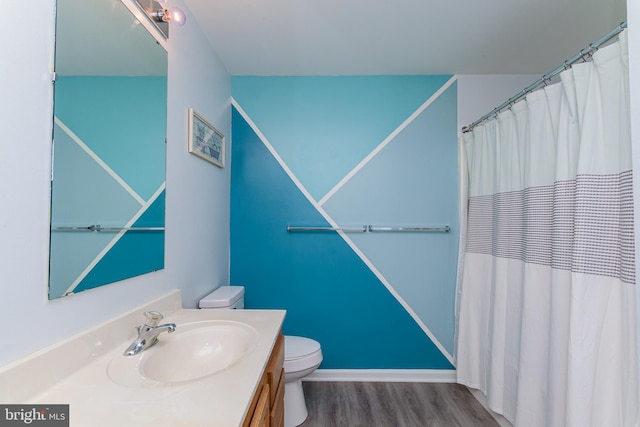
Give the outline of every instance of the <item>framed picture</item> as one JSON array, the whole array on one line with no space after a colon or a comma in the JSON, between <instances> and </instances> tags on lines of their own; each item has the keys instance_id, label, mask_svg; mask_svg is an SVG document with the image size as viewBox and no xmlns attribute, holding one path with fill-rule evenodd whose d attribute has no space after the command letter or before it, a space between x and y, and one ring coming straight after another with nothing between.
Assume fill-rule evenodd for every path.
<instances>
[{"instance_id":1,"label":"framed picture","mask_svg":"<svg viewBox=\"0 0 640 427\"><path fill-rule=\"evenodd\" d=\"M220 167L224 167L225 151L225 139L224 135L191 108L189 110L189 120L188 133L189 131L188 146L189 152L210 162Z\"/></svg>"}]
</instances>

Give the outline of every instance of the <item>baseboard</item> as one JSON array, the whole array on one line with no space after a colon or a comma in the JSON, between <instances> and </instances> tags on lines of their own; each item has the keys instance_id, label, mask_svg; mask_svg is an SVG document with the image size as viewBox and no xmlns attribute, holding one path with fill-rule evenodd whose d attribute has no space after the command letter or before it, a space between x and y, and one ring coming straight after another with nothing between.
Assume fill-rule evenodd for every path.
<instances>
[{"instance_id":1,"label":"baseboard","mask_svg":"<svg viewBox=\"0 0 640 427\"><path fill-rule=\"evenodd\" d=\"M345 381L368 382L414 382L437 383L454 383L456 380L456 370L434 370L412 369L319 369L304 379L304 381Z\"/></svg>"}]
</instances>

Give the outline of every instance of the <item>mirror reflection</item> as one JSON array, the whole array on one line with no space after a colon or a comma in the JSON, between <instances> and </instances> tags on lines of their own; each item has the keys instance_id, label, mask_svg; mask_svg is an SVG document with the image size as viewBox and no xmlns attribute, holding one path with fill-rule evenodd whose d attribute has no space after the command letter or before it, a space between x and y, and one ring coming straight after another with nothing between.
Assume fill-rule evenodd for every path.
<instances>
[{"instance_id":1,"label":"mirror reflection","mask_svg":"<svg viewBox=\"0 0 640 427\"><path fill-rule=\"evenodd\" d=\"M120 0L57 0L54 107L49 295L51 299L93 288L164 268L164 206L167 64L167 53L137 20Z\"/></svg>"},{"instance_id":2,"label":"mirror reflection","mask_svg":"<svg viewBox=\"0 0 640 427\"><path fill-rule=\"evenodd\" d=\"M139 9L149 16L150 20L154 27L160 31L165 39L169 37L169 25L165 17L164 7L160 3L155 0L135 0L137 4Z\"/></svg>"}]
</instances>

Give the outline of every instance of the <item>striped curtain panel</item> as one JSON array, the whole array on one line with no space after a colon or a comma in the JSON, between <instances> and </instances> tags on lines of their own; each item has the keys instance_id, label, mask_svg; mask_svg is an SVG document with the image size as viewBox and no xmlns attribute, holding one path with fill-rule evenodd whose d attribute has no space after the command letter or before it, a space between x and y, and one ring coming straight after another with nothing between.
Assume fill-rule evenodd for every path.
<instances>
[{"instance_id":1,"label":"striped curtain panel","mask_svg":"<svg viewBox=\"0 0 640 427\"><path fill-rule=\"evenodd\" d=\"M631 149L629 114L628 61L625 30L616 42L597 51L590 62L578 64L560 74L560 82L534 92L492 120L462 136L468 167L466 247L461 258L457 347L457 382L485 392L490 407L517 426L552 427L638 426L635 271Z\"/></svg>"}]
</instances>

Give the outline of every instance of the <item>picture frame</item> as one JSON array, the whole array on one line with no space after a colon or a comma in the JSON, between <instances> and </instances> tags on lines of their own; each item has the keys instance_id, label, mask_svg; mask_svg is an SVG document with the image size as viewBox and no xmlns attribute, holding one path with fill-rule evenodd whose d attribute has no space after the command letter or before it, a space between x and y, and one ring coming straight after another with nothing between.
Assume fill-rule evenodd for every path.
<instances>
[{"instance_id":1,"label":"picture frame","mask_svg":"<svg viewBox=\"0 0 640 427\"><path fill-rule=\"evenodd\" d=\"M217 166L223 168L225 163L225 136L208 121L194 110L193 108L189 108L188 133L188 151L193 154L216 165Z\"/></svg>"}]
</instances>

